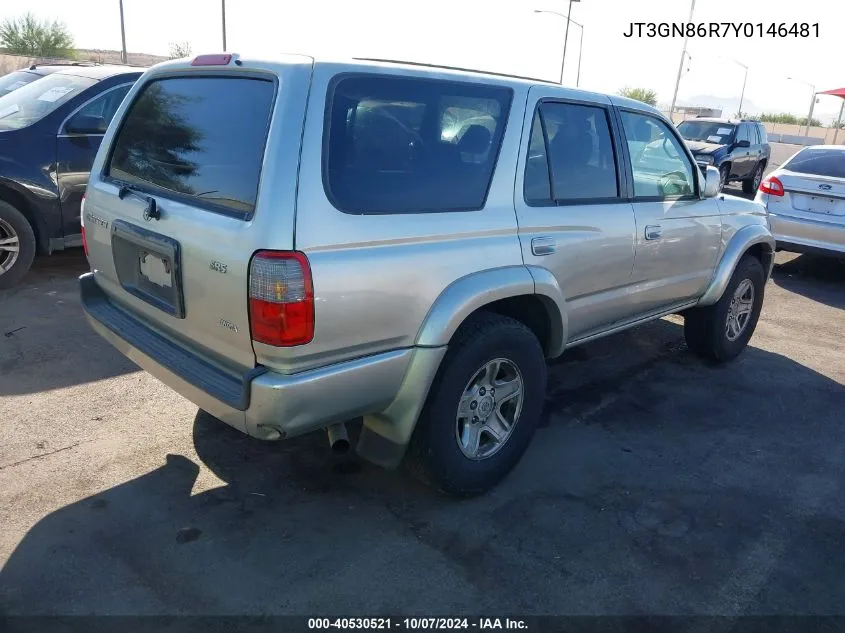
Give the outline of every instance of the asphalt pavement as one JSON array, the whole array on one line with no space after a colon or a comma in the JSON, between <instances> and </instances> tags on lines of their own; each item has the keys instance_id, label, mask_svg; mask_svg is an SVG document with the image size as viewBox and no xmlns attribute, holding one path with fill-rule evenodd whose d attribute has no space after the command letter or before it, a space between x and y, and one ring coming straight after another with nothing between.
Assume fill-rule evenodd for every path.
<instances>
[{"instance_id":1,"label":"asphalt pavement","mask_svg":"<svg viewBox=\"0 0 845 633\"><path fill-rule=\"evenodd\" d=\"M679 317L668 318L575 349L551 365L543 427L514 473L488 495L463 502L442 497L401 471L389 472L364 463L335 461L320 433L276 444L254 441L199 413L196 407L130 363L87 327L78 304L76 277L87 269L82 253L73 251L40 260L18 288L0 292L0 420L4 420L0 459L0 613L14 614L461 614L842 614L845 609L845 424L845 264L780 252L756 333L740 359L720 367L703 362L686 350Z\"/></svg>"}]
</instances>

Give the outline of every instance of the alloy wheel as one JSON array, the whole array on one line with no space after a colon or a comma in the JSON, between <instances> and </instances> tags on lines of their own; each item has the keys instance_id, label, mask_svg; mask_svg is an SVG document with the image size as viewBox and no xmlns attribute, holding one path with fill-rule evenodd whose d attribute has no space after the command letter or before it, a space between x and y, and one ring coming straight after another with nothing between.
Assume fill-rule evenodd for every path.
<instances>
[{"instance_id":1,"label":"alloy wheel","mask_svg":"<svg viewBox=\"0 0 845 633\"><path fill-rule=\"evenodd\" d=\"M479 460L489 458L504 447L511 435L521 413L523 401L523 380L520 371L512 361L502 358L498 358L488 362L475 373L465 387L458 406L455 431L457 443L464 455L470 459Z\"/></svg>"},{"instance_id":2,"label":"alloy wheel","mask_svg":"<svg viewBox=\"0 0 845 633\"><path fill-rule=\"evenodd\" d=\"M755 298L754 286L750 279L744 279L738 285L731 300L726 321L725 334L729 341L735 341L745 330L750 320Z\"/></svg>"},{"instance_id":3,"label":"alloy wheel","mask_svg":"<svg viewBox=\"0 0 845 633\"><path fill-rule=\"evenodd\" d=\"M20 250L20 238L14 228L6 221L0 218L0 275L4 274L12 268L17 261Z\"/></svg>"}]
</instances>

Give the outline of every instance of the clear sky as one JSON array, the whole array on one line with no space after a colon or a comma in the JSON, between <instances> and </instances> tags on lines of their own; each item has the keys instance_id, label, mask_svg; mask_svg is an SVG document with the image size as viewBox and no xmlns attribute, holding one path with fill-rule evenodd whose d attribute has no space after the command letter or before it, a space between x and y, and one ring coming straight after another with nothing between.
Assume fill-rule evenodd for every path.
<instances>
[{"instance_id":1,"label":"clear sky","mask_svg":"<svg viewBox=\"0 0 845 633\"><path fill-rule=\"evenodd\" d=\"M555 15L534 13L535 8L567 13L567 0L227 0L227 49L246 55L270 55L281 52L314 53L383 57L470 67L554 79L558 78L566 20ZM693 22L774 23L819 23L819 37L763 37L691 38L687 50L693 58L680 84L679 103L699 94L726 98L739 97L744 71L731 58L749 66L745 99L761 110L807 114L812 89L789 76L817 85L816 90L845 87L842 40L845 35L845 0L696 0ZM572 19L585 25L580 87L601 92L616 92L625 85L656 89L661 105L670 103L682 47L682 38L624 38L631 22L686 22L691 0L583 0L572 4ZM194 53L221 51L220 0L124 0L127 47L132 52L167 54L172 41L189 41ZM118 0L39 0L31 3L1 2L0 20L27 8L41 18L56 18L67 24L80 48L120 49ZM570 27L564 82L574 86L577 72L580 28ZM826 122L839 111L839 98L821 96L814 115Z\"/></svg>"}]
</instances>

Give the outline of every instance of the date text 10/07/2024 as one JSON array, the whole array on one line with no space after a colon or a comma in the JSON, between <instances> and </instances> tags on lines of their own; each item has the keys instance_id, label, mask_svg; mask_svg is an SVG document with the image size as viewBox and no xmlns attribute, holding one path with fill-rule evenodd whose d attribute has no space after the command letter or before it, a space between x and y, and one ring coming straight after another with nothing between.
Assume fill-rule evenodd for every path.
<instances>
[{"instance_id":1,"label":"date text 10/07/2024","mask_svg":"<svg viewBox=\"0 0 845 633\"><path fill-rule=\"evenodd\" d=\"M661 37L697 37L701 38L712 37L716 38L735 37L804 37L819 37L819 23L745 23L721 22L699 23L688 22L672 23L639 22L629 23L627 31L623 32L623 37L646 37L650 38Z\"/></svg>"},{"instance_id":2,"label":"date text 10/07/2024","mask_svg":"<svg viewBox=\"0 0 845 633\"><path fill-rule=\"evenodd\" d=\"M499 618L495 617L467 618L419 617L401 618L383 617L361 618L308 618L308 630L331 630L335 629L356 630L430 630L435 631L458 630L502 630L527 631L528 627L526 621L518 618Z\"/></svg>"}]
</instances>

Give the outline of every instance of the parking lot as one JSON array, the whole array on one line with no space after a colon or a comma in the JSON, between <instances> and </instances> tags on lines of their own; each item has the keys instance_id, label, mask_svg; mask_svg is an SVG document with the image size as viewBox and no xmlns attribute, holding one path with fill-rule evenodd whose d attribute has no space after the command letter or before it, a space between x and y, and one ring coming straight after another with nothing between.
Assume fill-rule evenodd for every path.
<instances>
[{"instance_id":1,"label":"parking lot","mask_svg":"<svg viewBox=\"0 0 845 633\"><path fill-rule=\"evenodd\" d=\"M11 614L480 614L841 614L845 598L845 494L845 263L779 252L757 331L739 360L724 366L708 366L686 349L680 317L672 317L572 350L551 365L544 424L516 471L488 495L465 502L444 498L404 474L331 458L324 435L316 434L277 444L259 443L199 414L195 406L138 369L89 329L78 305L76 277L88 269L80 250L41 259L19 287L0 292L0 412L5 435L0 447L0 612ZM773 145L774 160L784 160L794 150Z\"/></svg>"}]
</instances>

